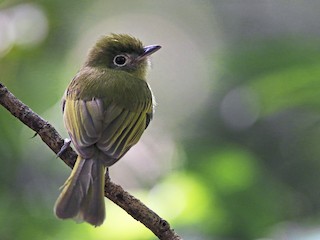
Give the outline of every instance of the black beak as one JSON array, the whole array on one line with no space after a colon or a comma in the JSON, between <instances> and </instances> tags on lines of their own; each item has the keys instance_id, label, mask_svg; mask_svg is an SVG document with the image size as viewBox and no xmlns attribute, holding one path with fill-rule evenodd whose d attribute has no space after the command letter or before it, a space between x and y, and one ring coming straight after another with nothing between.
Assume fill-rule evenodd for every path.
<instances>
[{"instance_id":1,"label":"black beak","mask_svg":"<svg viewBox=\"0 0 320 240\"><path fill-rule=\"evenodd\" d=\"M157 51L162 47L158 45L150 45L148 46L147 46L143 48L144 50L144 52L139 56L139 60L141 60L149 56Z\"/></svg>"}]
</instances>

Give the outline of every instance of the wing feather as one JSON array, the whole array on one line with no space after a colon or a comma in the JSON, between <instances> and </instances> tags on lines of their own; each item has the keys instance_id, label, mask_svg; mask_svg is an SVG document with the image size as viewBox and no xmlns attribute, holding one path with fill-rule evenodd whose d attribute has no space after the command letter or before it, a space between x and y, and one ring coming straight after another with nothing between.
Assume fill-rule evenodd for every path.
<instances>
[{"instance_id":1,"label":"wing feather","mask_svg":"<svg viewBox=\"0 0 320 240\"><path fill-rule=\"evenodd\" d=\"M77 150L84 158L88 158L92 157L95 153L94 145L98 140L102 131L103 127L103 108L101 100L97 99L94 99L90 101L78 100L73 100L67 99L65 103L64 120L66 127L74 145Z\"/></svg>"},{"instance_id":2,"label":"wing feather","mask_svg":"<svg viewBox=\"0 0 320 240\"><path fill-rule=\"evenodd\" d=\"M90 158L97 154L97 147L103 154L101 156L106 165L110 165L122 157L131 147L137 143L150 120L152 112L152 101L147 101L139 104L135 110L129 110L112 103L105 106L103 100L95 98L90 100L74 100L66 99L64 106L64 118L65 124L74 145L76 149L83 158Z\"/></svg>"},{"instance_id":3,"label":"wing feather","mask_svg":"<svg viewBox=\"0 0 320 240\"><path fill-rule=\"evenodd\" d=\"M116 156L118 158L124 154L124 153L133 145L128 142L127 143L128 136L135 126L135 124L139 119L141 115L141 113L139 113L131 112L130 114L131 116L130 121L126 123L126 126L116 140L113 145L113 151L112 155Z\"/></svg>"},{"instance_id":4,"label":"wing feather","mask_svg":"<svg viewBox=\"0 0 320 240\"><path fill-rule=\"evenodd\" d=\"M98 143L97 142L97 147L105 154L111 156L115 159L120 159L133 145L137 143L141 136L145 128L147 114L145 109L141 107L141 111L133 111L123 110L123 112L106 127Z\"/></svg>"},{"instance_id":5,"label":"wing feather","mask_svg":"<svg viewBox=\"0 0 320 240\"><path fill-rule=\"evenodd\" d=\"M85 132L89 138L95 139L98 137L99 133L99 129L102 129L103 125L103 109L101 101L102 100L96 99L89 101L79 101L81 117L81 123L83 124Z\"/></svg>"}]
</instances>

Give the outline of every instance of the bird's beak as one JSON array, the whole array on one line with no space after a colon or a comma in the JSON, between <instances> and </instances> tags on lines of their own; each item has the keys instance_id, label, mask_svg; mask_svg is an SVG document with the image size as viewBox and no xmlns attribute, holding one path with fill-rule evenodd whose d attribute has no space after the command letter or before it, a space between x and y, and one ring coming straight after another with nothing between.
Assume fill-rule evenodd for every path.
<instances>
[{"instance_id":1,"label":"bird's beak","mask_svg":"<svg viewBox=\"0 0 320 240\"><path fill-rule=\"evenodd\" d=\"M148 46L147 46L143 48L144 50L144 51L138 58L138 60L140 60L144 59L157 51L162 47L158 45L150 45Z\"/></svg>"}]
</instances>

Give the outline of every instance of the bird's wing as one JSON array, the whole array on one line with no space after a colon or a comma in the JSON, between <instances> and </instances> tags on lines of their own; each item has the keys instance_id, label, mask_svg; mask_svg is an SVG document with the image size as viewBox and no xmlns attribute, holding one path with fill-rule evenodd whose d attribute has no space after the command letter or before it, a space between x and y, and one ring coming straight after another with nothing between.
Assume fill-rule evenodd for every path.
<instances>
[{"instance_id":1,"label":"bird's wing","mask_svg":"<svg viewBox=\"0 0 320 240\"><path fill-rule=\"evenodd\" d=\"M133 145L137 143L150 120L150 113L152 113L152 100L139 104L135 110L128 110L115 104L111 103L107 106L103 106L104 102L100 99L84 100L74 100L66 99L64 106L64 122L74 145L77 150L82 157L87 158L94 156L97 152L97 148L102 152L105 157L101 157L105 160L106 165L111 165L123 156Z\"/></svg>"},{"instance_id":2,"label":"bird's wing","mask_svg":"<svg viewBox=\"0 0 320 240\"><path fill-rule=\"evenodd\" d=\"M73 143L78 152L82 157L86 158L90 158L95 154L95 150L93 146L98 140L100 136L103 129L103 102L99 99L93 99L89 101L81 100L76 100L66 99L64 106L64 122Z\"/></svg>"},{"instance_id":3,"label":"bird's wing","mask_svg":"<svg viewBox=\"0 0 320 240\"><path fill-rule=\"evenodd\" d=\"M147 122L147 109L145 104L141 104L139 110L133 111L118 108L115 106L109 107L105 113L105 117L108 121L102 134L97 144L97 146L105 155L112 156L113 159L119 159L134 145L138 142L141 136L145 129ZM115 115L111 112L117 112L117 117L112 117L112 121L109 121L110 117ZM114 110L115 107L118 110Z\"/></svg>"}]
</instances>

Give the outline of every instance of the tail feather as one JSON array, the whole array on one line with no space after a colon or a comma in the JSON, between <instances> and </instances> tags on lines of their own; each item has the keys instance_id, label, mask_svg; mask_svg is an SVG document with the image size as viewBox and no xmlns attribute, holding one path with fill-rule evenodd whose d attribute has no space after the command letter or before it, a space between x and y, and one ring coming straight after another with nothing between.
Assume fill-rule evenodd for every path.
<instances>
[{"instance_id":1,"label":"tail feather","mask_svg":"<svg viewBox=\"0 0 320 240\"><path fill-rule=\"evenodd\" d=\"M104 193L105 166L98 160L90 159L83 159L79 156L70 176L63 186L63 189L59 197L56 202L54 210L57 217L63 219L72 218L78 221L85 221L95 226L99 226L103 223L105 216Z\"/></svg>"},{"instance_id":2,"label":"tail feather","mask_svg":"<svg viewBox=\"0 0 320 240\"><path fill-rule=\"evenodd\" d=\"M105 218L105 211L104 194L105 172L105 167L97 164L94 164L92 168L92 183L89 188L87 198L83 202L80 209L80 214L83 220L93 225L98 226L102 224ZM98 182L100 184L94 184Z\"/></svg>"}]
</instances>

